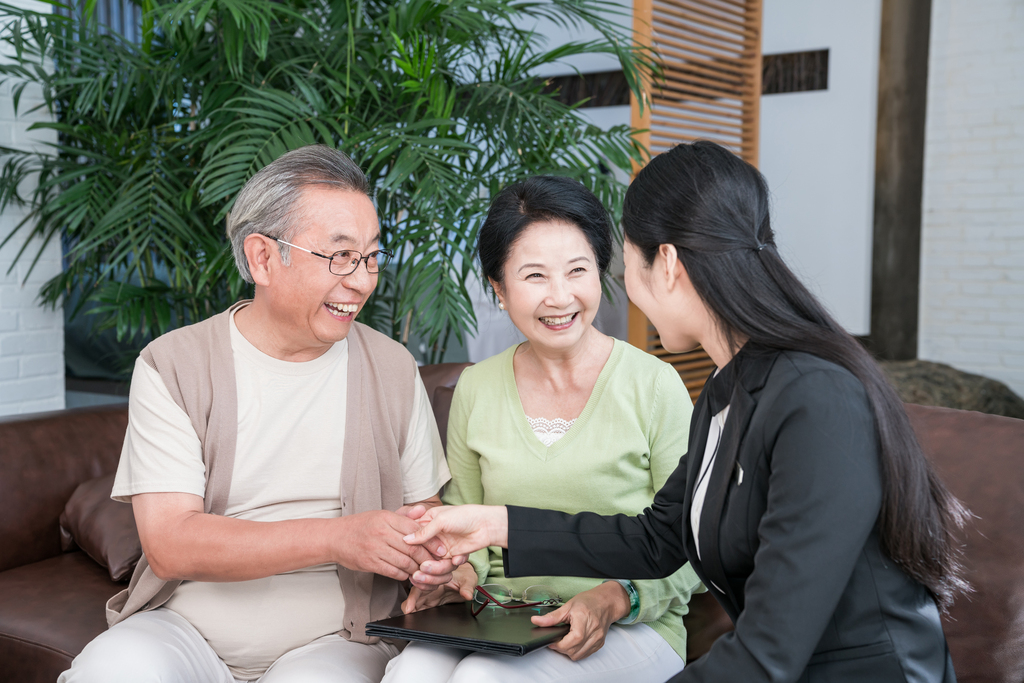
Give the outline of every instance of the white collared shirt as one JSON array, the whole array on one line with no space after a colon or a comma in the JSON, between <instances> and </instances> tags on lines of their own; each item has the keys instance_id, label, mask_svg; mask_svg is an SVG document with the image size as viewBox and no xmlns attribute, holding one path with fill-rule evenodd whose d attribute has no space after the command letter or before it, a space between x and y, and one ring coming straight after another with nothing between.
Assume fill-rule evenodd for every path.
<instances>
[{"instance_id":1,"label":"white collared shirt","mask_svg":"<svg viewBox=\"0 0 1024 683\"><path fill-rule=\"evenodd\" d=\"M705 449L698 476L698 484L694 491L690 515L690 521L698 558L701 559L700 536L700 519L708 487L712 474L710 470L715 462L717 453L725 423L730 409L729 404L712 418L709 430Z\"/></svg>"}]
</instances>

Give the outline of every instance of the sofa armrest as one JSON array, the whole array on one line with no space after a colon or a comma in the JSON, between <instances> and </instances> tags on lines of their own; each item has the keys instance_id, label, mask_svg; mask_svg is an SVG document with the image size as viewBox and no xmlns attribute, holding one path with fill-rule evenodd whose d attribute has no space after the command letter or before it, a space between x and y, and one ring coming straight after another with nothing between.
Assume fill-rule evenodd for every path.
<instances>
[{"instance_id":1,"label":"sofa armrest","mask_svg":"<svg viewBox=\"0 0 1024 683\"><path fill-rule=\"evenodd\" d=\"M61 552L58 520L67 501L80 483L116 471L127 425L127 407L122 405L62 411L0 420L0 572L55 556Z\"/></svg>"},{"instance_id":2,"label":"sofa armrest","mask_svg":"<svg viewBox=\"0 0 1024 683\"><path fill-rule=\"evenodd\" d=\"M957 676L961 681L1020 681L1024 675L1024 503L1024 420L946 408L906 405L907 413L922 448L949 489L973 513L965 527L955 535L962 547L967 580L973 585L974 593L959 596L942 621Z\"/></svg>"}]
</instances>

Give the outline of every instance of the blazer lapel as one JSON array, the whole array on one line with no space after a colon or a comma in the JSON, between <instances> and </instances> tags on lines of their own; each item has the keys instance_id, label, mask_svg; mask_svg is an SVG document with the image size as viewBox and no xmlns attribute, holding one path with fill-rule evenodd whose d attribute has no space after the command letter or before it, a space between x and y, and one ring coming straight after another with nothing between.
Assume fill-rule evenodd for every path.
<instances>
[{"instance_id":1,"label":"blazer lapel","mask_svg":"<svg viewBox=\"0 0 1024 683\"><path fill-rule=\"evenodd\" d=\"M742 602L733 592L722 565L719 540L723 532L720 525L726 494L735 474L735 467L741 440L750 422L756 403L740 382L736 382L729 404L729 412L712 469L700 520L701 540L701 560L705 574L712 583L711 588L717 588L733 606L733 615L739 615Z\"/></svg>"}]
</instances>

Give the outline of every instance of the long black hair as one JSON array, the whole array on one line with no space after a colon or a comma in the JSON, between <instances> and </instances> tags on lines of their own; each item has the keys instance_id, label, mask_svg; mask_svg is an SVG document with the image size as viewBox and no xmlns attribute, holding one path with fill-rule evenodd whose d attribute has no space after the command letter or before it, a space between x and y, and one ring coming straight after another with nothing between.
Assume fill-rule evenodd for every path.
<instances>
[{"instance_id":1,"label":"long black hair","mask_svg":"<svg viewBox=\"0 0 1024 683\"><path fill-rule=\"evenodd\" d=\"M700 141L678 146L653 158L628 188L624 203L623 224L625 236L639 251L649 267L661 244L673 244L694 288L712 314L718 328L734 353L746 339L763 348L806 352L846 368L863 383L877 427L883 494L878 524L883 550L911 577L926 587L944 609L957 592L966 589L954 534L968 513L937 477L920 448L899 397L869 353L837 323L784 263L776 248L769 217L769 192L764 177L753 167L716 143Z\"/></svg>"}]
</instances>

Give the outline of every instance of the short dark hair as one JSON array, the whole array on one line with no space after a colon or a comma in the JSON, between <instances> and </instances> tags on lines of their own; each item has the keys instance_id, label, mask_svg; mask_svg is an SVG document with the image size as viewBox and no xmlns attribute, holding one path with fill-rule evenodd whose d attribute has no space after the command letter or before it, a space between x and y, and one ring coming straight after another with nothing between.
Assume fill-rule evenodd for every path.
<instances>
[{"instance_id":1,"label":"short dark hair","mask_svg":"<svg viewBox=\"0 0 1024 683\"><path fill-rule=\"evenodd\" d=\"M546 221L559 221L574 225L583 233L594 252L600 274L606 273L612 254L612 233L610 216L598 198L581 183L570 178L555 176L535 176L505 187L494 197L486 218L479 231L477 250L483 276L499 284L503 283L503 270L512 247L523 232L534 223Z\"/></svg>"}]
</instances>

